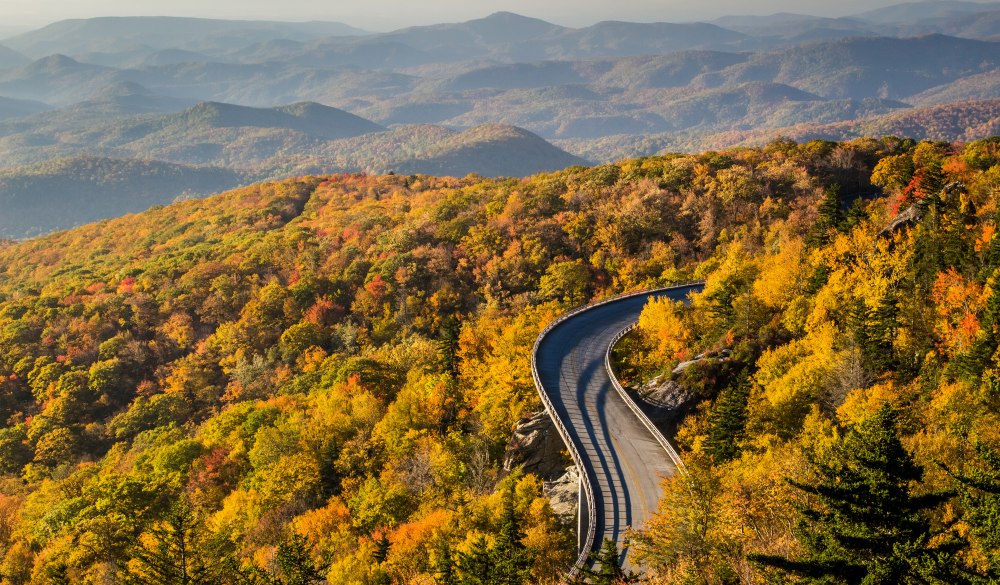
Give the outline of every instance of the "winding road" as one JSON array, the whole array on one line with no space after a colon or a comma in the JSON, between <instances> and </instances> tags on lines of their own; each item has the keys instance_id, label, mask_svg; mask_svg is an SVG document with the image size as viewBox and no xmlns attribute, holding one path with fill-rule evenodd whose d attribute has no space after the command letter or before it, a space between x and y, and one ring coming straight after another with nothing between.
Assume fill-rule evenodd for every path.
<instances>
[{"instance_id":1,"label":"winding road","mask_svg":"<svg viewBox=\"0 0 1000 585\"><path fill-rule=\"evenodd\" d=\"M674 474L680 462L672 448L644 415L636 403L626 396L609 370L608 355L611 346L618 341L621 333L634 325L650 297L666 297L684 301L690 292L700 290L704 285L699 283L626 296L580 309L562 317L542 332L535 345L532 360L536 386L572 457L581 470L580 557L574 572L587 561L588 553L599 548L606 537L622 545L627 528L640 528L655 511L661 492L660 483L663 477Z\"/></svg>"}]
</instances>

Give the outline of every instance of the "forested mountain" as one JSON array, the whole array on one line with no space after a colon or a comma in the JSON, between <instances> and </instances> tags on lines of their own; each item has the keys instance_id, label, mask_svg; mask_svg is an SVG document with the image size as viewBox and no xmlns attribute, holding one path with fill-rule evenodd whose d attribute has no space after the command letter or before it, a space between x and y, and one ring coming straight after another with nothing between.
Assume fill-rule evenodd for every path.
<instances>
[{"instance_id":1,"label":"forested mountain","mask_svg":"<svg viewBox=\"0 0 1000 585\"><path fill-rule=\"evenodd\" d=\"M88 126L70 133L62 129L46 141L35 128L29 139L38 142L63 142L33 148L20 133L0 138L0 149L9 149L7 160L33 163L0 171L0 238L24 238L145 209L181 198L200 197L270 177L362 169L369 172L428 173L461 177L473 173L485 176L519 176L588 164L522 129L501 125L481 126L462 132L431 126L409 126L387 131L370 122L335 109L307 103L265 110L205 102L179 114L162 117L138 116L129 124L114 125L96 135ZM73 113L74 118L96 116L94 105ZM81 157L86 152L99 152L102 157Z\"/></svg>"},{"instance_id":2,"label":"forested mountain","mask_svg":"<svg viewBox=\"0 0 1000 585\"><path fill-rule=\"evenodd\" d=\"M876 24L890 25L909 21L914 22L925 22L943 18L951 18L979 14L996 9L996 3L983 3L958 0L945 2L936 2L928 0L906 2L872 10L858 14L855 18Z\"/></svg>"},{"instance_id":3,"label":"forested mountain","mask_svg":"<svg viewBox=\"0 0 1000 585\"><path fill-rule=\"evenodd\" d=\"M181 198L203 197L250 182L250 176L219 168L200 168L150 161L78 158L63 159L26 167L18 167L0 171L0 239L30 237L129 213L144 211L152 206L167 204Z\"/></svg>"},{"instance_id":4,"label":"forested mountain","mask_svg":"<svg viewBox=\"0 0 1000 585\"><path fill-rule=\"evenodd\" d=\"M7 98L0 98L0 120L11 118L18 118L49 110L49 106L40 102L24 100L19 100Z\"/></svg>"},{"instance_id":5,"label":"forested mountain","mask_svg":"<svg viewBox=\"0 0 1000 585\"><path fill-rule=\"evenodd\" d=\"M391 130L338 109L307 102L272 108L254 108L209 102L200 103L181 112L168 114L116 115L124 109L155 109L156 99L138 94L126 102L119 98L91 101L69 108L0 124L0 152L9 163L26 164L93 153L122 158L152 158L181 164L221 166L266 175L280 168L292 169L307 163L318 169L383 171L431 156L447 156L451 149L480 139L496 146L515 135L541 145L531 153L518 151L513 145L506 151L494 150L489 158L470 158L455 161L451 168L462 175L474 172L486 175L508 174L516 177L586 162L548 145L529 132L496 125L473 128L461 133L434 126L397 127Z\"/></svg>"},{"instance_id":6,"label":"forested mountain","mask_svg":"<svg viewBox=\"0 0 1000 585\"><path fill-rule=\"evenodd\" d=\"M540 407L530 374L530 349L539 330L560 312L589 298L698 277L708 282L690 310L659 302L646 308L638 335L624 344L617 361L627 381L639 383L701 353L708 356L677 375L698 406L676 435L690 472L667 483L663 511L638 539L653 583L682 583L692 574L751 582L780 568L825 570L821 559L834 558L862 576L891 568L901 581L1000 571L991 519L999 495L992 452L1000 447L993 392L997 197L1000 192L1000 139L960 145L894 139L770 144L763 148L646 158L519 179L441 178L418 175L300 177L176 204L0 248L0 510L0 570L6 583L149 581L162 567L182 568L212 583L262 582L306 574L332 583L425 582L443 574L485 579L510 562L510 583L556 583L573 557L573 525L559 525L534 475L500 476L497 463L520 416ZM865 512L834 515L839 489L808 500L801 494L845 476L853 479L848 494L872 494ZM851 529L864 537L844 544L809 537ZM885 539L876 520L894 521ZM877 470L866 452L888 458Z\"/></svg>"},{"instance_id":7,"label":"forested mountain","mask_svg":"<svg viewBox=\"0 0 1000 585\"><path fill-rule=\"evenodd\" d=\"M740 583L787 579L791 582L993 582L1000 574L997 514L1000 498L996 393L998 284L1000 240L995 236L1000 185L1000 139L994 138L957 148L941 142L898 143L873 166L869 185L834 182L811 215L799 216L793 207L775 225L746 225L697 270L708 282L689 310L671 303L653 303L643 312L638 335L618 350L620 370L636 385L660 375L652 390L668 379L681 383L693 408L676 435L689 473L668 480L659 515L638 540L653 583L722 582L739 574ZM856 168L865 155L855 149L838 154L844 168ZM802 152L792 142L768 146L769 151ZM774 201L756 194L758 210L773 209Z\"/></svg>"},{"instance_id":8,"label":"forested mountain","mask_svg":"<svg viewBox=\"0 0 1000 585\"><path fill-rule=\"evenodd\" d=\"M172 17L102 17L100 18L65 20L5 40L4 44L16 51L37 58L56 53L72 54L77 56L114 53L151 54L163 49L181 49L191 51L215 51L226 50L264 40L291 38L317 38L338 35L354 35L365 34L362 30L337 22L285 22L222 20Z\"/></svg>"},{"instance_id":9,"label":"forested mountain","mask_svg":"<svg viewBox=\"0 0 1000 585\"><path fill-rule=\"evenodd\" d=\"M0 45L0 69L18 66L26 63L30 61L27 57L5 46Z\"/></svg>"},{"instance_id":10,"label":"forested mountain","mask_svg":"<svg viewBox=\"0 0 1000 585\"><path fill-rule=\"evenodd\" d=\"M993 100L1000 99L997 3L930 2L835 19L790 14L724 18L711 23L654 23L602 22L576 29L506 12L472 20L368 34L336 23L289 23L141 17L63 21L4 41L13 49L0 48L0 164L8 168L76 158L157 160L175 165L224 168L233 174L261 179L330 172L414 172L521 176L589 161L604 163L634 156L765 143L779 136L845 138L892 133L952 141L981 139L996 128Z\"/></svg>"},{"instance_id":11,"label":"forested mountain","mask_svg":"<svg viewBox=\"0 0 1000 585\"><path fill-rule=\"evenodd\" d=\"M846 140L869 136L905 136L917 139L971 141L1000 132L1000 100L992 99L950 103L942 105L911 108L886 108L891 102L846 102L861 118L840 122L814 123L838 117L836 112L823 109L828 102L812 102L812 108L803 108L799 124L781 127L774 124L792 104L785 104L778 109L766 104L736 104L750 112L759 107L760 128L703 134L698 132L672 132L639 136L621 136L590 140L570 139L553 141L557 145L595 160L612 160L625 157L634 152L653 154L665 151L686 151L701 145L715 150L739 145L760 146L780 137L803 141L815 139L832 140ZM881 110L890 112L885 114L870 114Z\"/></svg>"}]
</instances>

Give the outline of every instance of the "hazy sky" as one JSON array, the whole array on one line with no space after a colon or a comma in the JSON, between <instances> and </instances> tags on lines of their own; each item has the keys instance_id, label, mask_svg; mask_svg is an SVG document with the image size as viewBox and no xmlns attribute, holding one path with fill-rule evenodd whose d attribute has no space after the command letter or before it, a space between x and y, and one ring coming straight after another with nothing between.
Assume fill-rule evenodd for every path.
<instances>
[{"instance_id":1,"label":"hazy sky","mask_svg":"<svg viewBox=\"0 0 1000 585\"><path fill-rule=\"evenodd\" d=\"M677 21L706 20L728 14L767 14L784 11L829 16L840 16L897 3L903 0L761 0L753 3L742 0L384 0L121 0L0 0L0 26L37 26L61 19L100 16L149 15L192 16L235 19L314 20L337 20L366 29L383 30L409 25L462 21L505 10L545 19L559 24L575 26L611 19L639 21Z\"/></svg>"}]
</instances>

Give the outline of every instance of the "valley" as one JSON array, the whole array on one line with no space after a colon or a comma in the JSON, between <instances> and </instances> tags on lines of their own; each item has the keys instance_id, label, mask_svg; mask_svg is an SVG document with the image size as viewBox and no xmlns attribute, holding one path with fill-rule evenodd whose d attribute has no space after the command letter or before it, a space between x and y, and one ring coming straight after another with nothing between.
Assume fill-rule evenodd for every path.
<instances>
[{"instance_id":1,"label":"valley","mask_svg":"<svg viewBox=\"0 0 1000 585\"><path fill-rule=\"evenodd\" d=\"M141 162L115 164L119 170L163 163L185 168L179 182L138 171L128 180L149 195L122 206L103 196L100 213L40 221L27 216L21 229L6 219L1 236L19 238L136 210L143 205L273 178L336 172L517 176L638 156L764 144L777 138L842 140L889 134L948 141L977 139L997 133L1000 92L1000 6L951 1L946 11L930 3L838 19L788 15L722 18L711 23L634 23L609 21L574 29L504 11L476 20L375 33L332 22L291 23L144 17L68 20L0 41L0 166L7 178L0 202L45 200L38 165L73 165L89 159ZM228 172L228 181L203 180L213 169Z\"/></svg>"}]
</instances>

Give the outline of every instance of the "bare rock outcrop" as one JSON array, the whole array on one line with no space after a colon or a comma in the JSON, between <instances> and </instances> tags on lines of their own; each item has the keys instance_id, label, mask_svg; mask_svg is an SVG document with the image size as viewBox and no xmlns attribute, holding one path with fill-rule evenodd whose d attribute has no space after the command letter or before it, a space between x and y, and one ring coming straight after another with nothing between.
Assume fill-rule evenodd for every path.
<instances>
[{"instance_id":1,"label":"bare rock outcrop","mask_svg":"<svg viewBox=\"0 0 1000 585\"><path fill-rule=\"evenodd\" d=\"M519 466L524 472L531 473L546 481L555 481L565 474L568 463L564 456L565 446L552 421L545 411L522 418L517 424L503 461L503 471L509 473Z\"/></svg>"},{"instance_id":2,"label":"bare rock outcrop","mask_svg":"<svg viewBox=\"0 0 1000 585\"><path fill-rule=\"evenodd\" d=\"M542 411L522 418L517 424L503 461L503 473L507 474L519 467L525 472L534 474L543 480L543 493L550 501L550 505L558 520L568 526L575 522L578 504L580 475L577 467L569 463L565 454L565 446L554 424L546 412Z\"/></svg>"},{"instance_id":3,"label":"bare rock outcrop","mask_svg":"<svg viewBox=\"0 0 1000 585\"><path fill-rule=\"evenodd\" d=\"M731 353L729 349L725 348L719 350L706 352L695 356L693 359L681 362L670 372L675 376L682 374L684 371L704 360L712 358L722 361L728 360Z\"/></svg>"},{"instance_id":4,"label":"bare rock outcrop","mask_svg":"<svg viewBox=\"0 0 1000 585\"><path fill-rule=\"evenodd\" d=\"M677 410L682 408L691 401L695 399L694 393L684 387L674 380L665 380L660 376L639 388L639 395L647 403L659 409L668 410Z\"/></svg>"},{"instance_id":5,"label":"bare rock outcrop","mask_svg":"<svg viewBox=\"0 0 1000 585\"><path fill-rule=\"evenodd\" d=\"M893 218L879 234L880 237L886 237L890 236L897 231L905 227L912 227L918 224L926 211L928 205L933 202L945 200L958 194L965 192L966 188L964 184L960 182L952 182L945 186L938 195L933 194L916 202Z\"/></svg>"},{"instance_id":6,"label":"bare rock outcrop","mask_svg":"<svg viewBox=\"0 0 1000 585\"><path fill-rule=\"evenodd\" d=\"M578 509L580 476L578 468L574 465L566 469L565 473L557 479L543 484L543 493L550 501L550 505L557 519L565 525L570 525L575 522Z\"/></svg>"}]
</instances>

